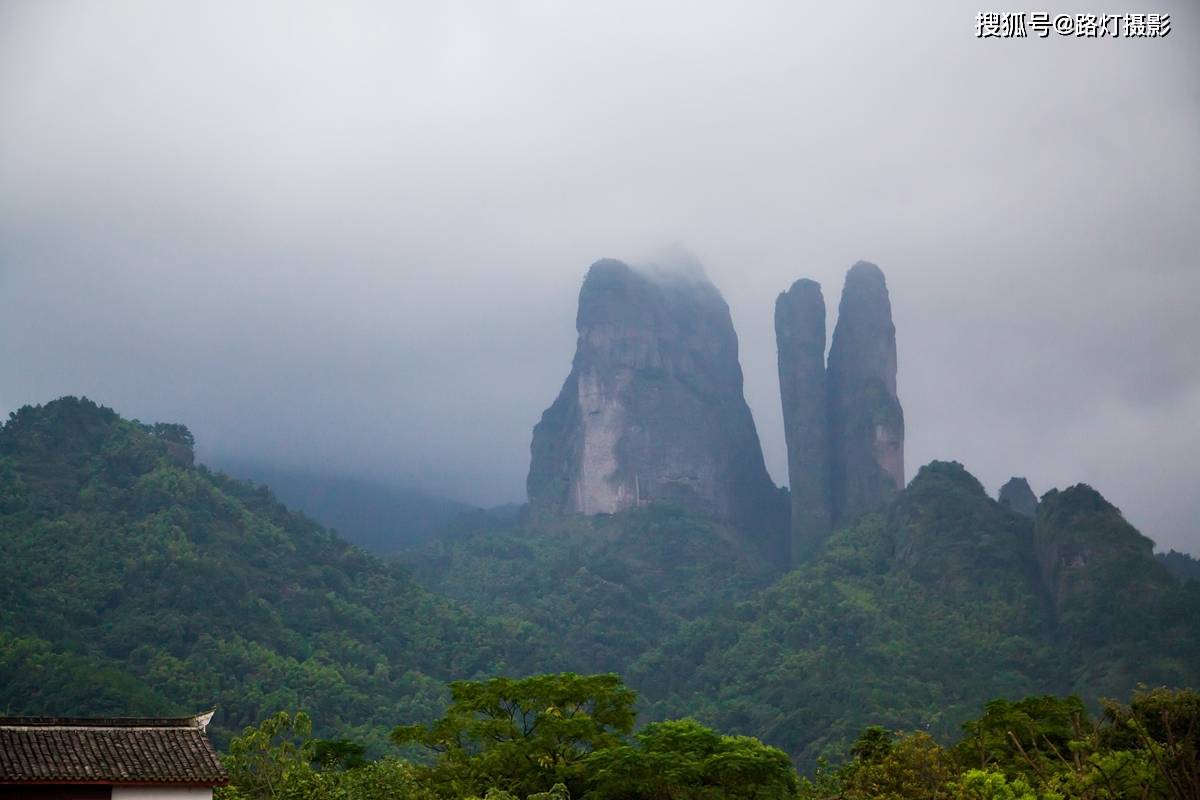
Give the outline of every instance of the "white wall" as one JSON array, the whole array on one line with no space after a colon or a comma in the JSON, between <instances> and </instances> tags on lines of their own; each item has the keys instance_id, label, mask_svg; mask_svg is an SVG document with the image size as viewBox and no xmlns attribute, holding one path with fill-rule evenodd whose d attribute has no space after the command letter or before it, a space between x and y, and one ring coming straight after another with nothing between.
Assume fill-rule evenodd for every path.
<instances>
[{"instance_id":1,"label":"white wall","mask_svg":"<svg viewBox=\"0 0 1200 800\"><path fill-rule=\"evenodd\" d=\"M212 789L205 787L130 787L114 786L112 792L112 800L212 800Z\"/></svg>"}]
</instances>

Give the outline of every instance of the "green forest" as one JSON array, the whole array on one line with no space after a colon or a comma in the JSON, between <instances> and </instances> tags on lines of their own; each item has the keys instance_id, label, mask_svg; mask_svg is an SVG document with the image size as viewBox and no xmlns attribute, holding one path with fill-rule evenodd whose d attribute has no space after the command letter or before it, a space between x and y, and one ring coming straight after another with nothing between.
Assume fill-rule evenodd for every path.
<instances>
[{"instance_id":1,"label":"green forest","mask_svg":"<svg viewBox=\"0 0 1200 800\"><path fill-rule=\"evenodd\" d=\"M943 744L925 731L893 731L881 726L865 727L835 767L822 761L811 776L799 776L786 753L753 737L724 735L690 718L653 722L635 730L635 694L614 674L583 676L565 673L451 683L451 704L433 724L397 726L391 736L397 744L419 743L431 756L418 763L390 757L367 761L362 747L350 741L313 739L311 718L303 712L281 712L232 740L226 760L232 782L217 793L220 800L317 800L321 798L486 798L490 800L567 800L571 798L631 800L737 798L751 800L871 799L1046 800L1121 798L1194 798L1200 795L1200 694L1194 691L1137 690L1128 703L1109 701L1093 716L1078 697L1035 696L1016 701L994 700L962 725L956 736Z\"/></svg>"},{"instance_id":2,"label":"green forest","mask_svg":"<svg viewBox=\"0 0 1200 800\"><path fill-rule=\"evenodd\" d=\"M210 732L235 777L225 797L858 797L1196 797L1200 700L1186 688L1200 686L1200 582L1188 579L1188 557L1155 558L1152 544L1094 489L1083 485L1047 492L1032 519L998 504L959 463L932 462L888 506L841 529L807 562L783 574L727 527L668 506L547 522L466 512L428 541L388 560L366 552L277 501L269 489L197 466L186 426L131 421L87 399L65 398L13 413L0 434L0 711L6 714L185 714L217 706Z\"/></svg>"},{"instance_id":3,"label":"green forest","mask_svg":"<svg viewBox=\"0 0 1200 800\"><path fill-rule=\"evenodd\" d=\"M1195 686L1200 668L1200 583L1179 580L1151 556L1151 544L1094 490L1083 485L1046 495L1036 521L1012 512L988 497L978 482L958 463L936 462L926 466L890 506L835 534L817 559L783 575L773 575L753 554L730 543L729 532L673 509L653 507L619 515L571 519L550 530L499 524L480 518L410 556L413 572L427 587L483 614L519 618L535 628L534 639L561 643L557 666L580 671L620 671L640 693L643 713L655 719L690 715L721 729L753 734L781 747L801 764L840 757L866 724L926 730L945 740L987 700L1044 693L1080 695L1095 709L1102 697L1125 697L1138 684ZM1049 553L1076 566L1055 571Z\"/></svg>"},{"instance_id":4,"label":"green forest","mask_svg":"<svg viewBox=\"0 0 1200 800\"><path fill-rule=\"evenodd\" d=\"M69 398L15 413L0 433L0 538L5 556L0 566L0 707L10 714L181 714L217 705L216 741L282 708L307 708L326 728L382 745L395 719L433 717L444 705L444 680L532 670L541 647L518 622L483 619L418 587L403 567L381 561L276 502L269 491L190 464L190 435L181 427L140 425L88 401Z\"/></svg>"}]
</instances>

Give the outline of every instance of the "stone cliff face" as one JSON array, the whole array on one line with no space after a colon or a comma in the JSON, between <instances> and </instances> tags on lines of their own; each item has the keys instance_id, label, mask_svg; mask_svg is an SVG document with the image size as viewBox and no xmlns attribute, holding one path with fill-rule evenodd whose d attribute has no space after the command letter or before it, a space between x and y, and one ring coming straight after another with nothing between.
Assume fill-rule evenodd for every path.
<instances>
[{"instance_id":1,"label":"stone cliff face","mask_svg":"<svg viewBox=\"0 0 1200 800\"><path fill-rule=\"evenodd\" d=\"M895 332L884 274L875 264L858 261L847 274L828 360L827 380L830 429L832 515L835 526L875 507L905 485L903 453L904 430L903 413L896 392L897 362Z\"/></svg>"},{"instance_id":2,"label":"stone cliff face","mask_svg":"<svg viewBox=\"0 0 1200 800\"><path fill-rule=\"evenodd\" d=\"M801 279L796 281L788 291L779 295L775 307L775 325L778 354L778 367L787 451L791 507L791 557L794 564L800 562L818 546L831 530L829 468L829 427L825 365L826 326L824 301L820 285L811 280Z\"/></svg>"},{"instance_id":3,"label":"stone cliff face","mask_svg":"<svg viewBox=\"0 0 1200 800\"><path fill-rule=\"evenodd\" d=\"M591 266L580 293L577 320L578 341L572 369L560 393L534 430L527 486L531 510L535 513L611 513L658 501L670 502L738 525L773 550L773 528L785 526L781 495L768 476L751 413L744 399L737 340L727 306L717 289L698 271L649 274L614 260L602 260Z\"/></svg>"},{"instance_id":4,"label":"stone cliff face","mask_svg":"<svg viewBox=\"0 0 1200 800\"><path fill-rule=\"evenodd\" d=\"M781 394L787 443L791 504L791 551L794 564L803 560L815 550L833 528L879 506L904 484L903 413L896 395L896 345L889 298L883 274L876 265L860 261L848 271L827 365L825 361L825 305L819 284L802 278L777 299L775 315Z\"/></svg>"},{"instance_id":5,"label":"stone cliff face","mask_svg":"<svg viewBox=\"0 0 1200 800\"><path fill-rule=\"evenodd\" d=\"M1031 518L1036 515L1038 500L1024 477L1012 477L1000 490L998 497L998 502L1015 512Z\"/></svg>"}]
</instances>

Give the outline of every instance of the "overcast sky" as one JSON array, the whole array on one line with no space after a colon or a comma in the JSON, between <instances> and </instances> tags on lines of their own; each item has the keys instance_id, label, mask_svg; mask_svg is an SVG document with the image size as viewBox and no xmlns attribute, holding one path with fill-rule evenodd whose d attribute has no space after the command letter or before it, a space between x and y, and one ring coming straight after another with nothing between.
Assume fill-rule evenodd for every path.
<instances>
[{"instance_id":1,"label":"overcast sky","mask_svg":"<svg viewBox=\"0 0 1200 800\"><path fill-rule=\"evenodd\" d=\"M960 459L993 493L1009 475L1027 475L1036 493L1082 481L1095 485L1161 547L1200 549L1200 5L1184 0L1026 8L1030 11L1144 11L1173 15L1167 39L976 39L975 12L1013 10L984 2L672 3L46 3L0 3L0 411L81 393L136 418L187 423L204 459L250 459L413 482L476 504L523 500L531 429L569 371L578 287L589 263L605 255L634 261L670 242L694 251L729 302L740 339L746 389L774 480L787 483L772 322L774 297L800 276L822 283L833 327L844 271L857 259L875 260L888 276L898 333L899 391L907 422L907 473L934 458Z\"/></svg>"}]
</instances>

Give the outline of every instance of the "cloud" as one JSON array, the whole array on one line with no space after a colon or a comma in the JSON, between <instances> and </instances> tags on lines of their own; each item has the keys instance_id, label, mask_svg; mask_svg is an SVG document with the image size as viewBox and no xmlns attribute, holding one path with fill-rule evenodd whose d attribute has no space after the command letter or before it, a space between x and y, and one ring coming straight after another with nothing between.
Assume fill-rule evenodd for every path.
<instances>
[{"instance_id":1,"label":"cloud","mask_svg":"<svg viewBox=\"0 0 1200 800\"><path fill-rule=\"evenodd\" d=\"M1158 4L1175 22L1166 40L976 40L973 10L947 0L917 6L878 1L810 8L796 4L448 4L136 3L0 5L0 409L81 392L137 417L187 421L209 456L252 457L420 483L483 504L522 497L531 428L566 376L574 344L574 303L586 266L604 255L638 261L666 242L684 242L727 296L739 334L747 392L775 480L786 482L771 316L773 298L799 276L818 279L833 306L847 266L863 257L886 270L896 315L910 470L934 457L959 458L994 491L1010 474L1028 474L1037 491L1089 479L1160 544L1200 550L1195 458L1200 397L1192 307L1200 286L1200 76L1199 18L1183 0Z\"/></svg>"}]
</instances>

